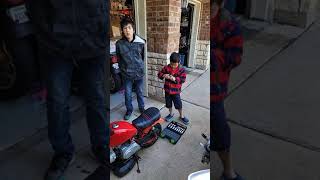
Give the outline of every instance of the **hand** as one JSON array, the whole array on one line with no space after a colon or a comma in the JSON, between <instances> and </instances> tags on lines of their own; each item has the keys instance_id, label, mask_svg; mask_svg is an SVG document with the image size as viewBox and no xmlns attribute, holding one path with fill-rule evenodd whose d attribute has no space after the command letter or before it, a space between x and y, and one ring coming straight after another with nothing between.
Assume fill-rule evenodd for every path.
<instances>
[{"instance_id":1,"label":"hand","mask_svg":"<svg viewBox=\"0 0 320 180\"><path fill-rule=\"evenodd\" d=\"M177 80L176 79L174 76L170 76L170 80L173 81Z\"/></svg>"},{"instance_id":2,"label":"hand","mask_svg":"<svg viewBox=\"0 0 320 180\"><path fill-rule=\"evenodd\" d=\"M169 74L165 74L162 76L166 79L169 79Z\"/></svg>"}]
</instances>

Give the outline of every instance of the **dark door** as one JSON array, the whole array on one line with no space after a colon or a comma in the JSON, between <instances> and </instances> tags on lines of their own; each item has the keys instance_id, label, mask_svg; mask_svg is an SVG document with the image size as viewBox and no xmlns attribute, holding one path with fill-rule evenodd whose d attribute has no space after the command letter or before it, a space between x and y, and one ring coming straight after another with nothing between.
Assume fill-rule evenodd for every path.
<instances>
[{"instance_id":1,"label":"dark door","mask_svg":"<svg viewBox=\"0 0 320 180\"><path fill-rule=\"evenodd\" d=\"M180 31L181 35L180 38L179 51L181 59L180 63L184 66L188 67L190 46L191 40L192 24L194 8L194 5L190 4L188 4L187 8L182 8L181 17Z\"/></svg>"}]
</instances>

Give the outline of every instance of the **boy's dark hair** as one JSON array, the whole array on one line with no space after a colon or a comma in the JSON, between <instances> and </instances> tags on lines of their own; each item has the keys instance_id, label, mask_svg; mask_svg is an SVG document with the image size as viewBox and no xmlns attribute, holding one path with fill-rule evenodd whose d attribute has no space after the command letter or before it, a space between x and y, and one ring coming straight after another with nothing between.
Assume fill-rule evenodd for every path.
<instances>
[{"instance_id":1,"label":"boy's dark hair","mask_svg":"<svg viewBox=\"0 0 320 180\"><path fill-rule=\"evenodd\" d=\"M179 53L173 52L170 57L170 62L177 63L180 61L180 57Z\"/></svg>"},{"instance_id":2,"label":"boy's dark hair","mask_svg":"<svg viewBox=\"0 0 320 180\"><path fill-rule=\"evenodd\" d=\"M217 3L220 7L224 1L225 0L213 0L213 3Z\"/></svg>"},{"instance_id":3,"label":"boy's dark hair","mask_svg":"<svg viewBox=\"0 0 320 180\"><path fill-rule=\"evenodd\" d=\"M134 21L129 17L127 16L123 18L120 23L121 29L122 31L123 29L123 28L129 24L131 24L134 29L134 24L135 26Z\"/></svg>"}]
</instances>

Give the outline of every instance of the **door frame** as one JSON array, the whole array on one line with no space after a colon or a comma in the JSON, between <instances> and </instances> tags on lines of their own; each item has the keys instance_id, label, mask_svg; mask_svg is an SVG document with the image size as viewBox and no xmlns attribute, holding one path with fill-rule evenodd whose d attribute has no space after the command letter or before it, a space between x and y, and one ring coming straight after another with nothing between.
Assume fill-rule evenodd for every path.
<instances>
[{"instance_id":1,"label":"door frame","mask_svg":"<svg viewBox=\"0 0 320 180\"><path fill-rule=\"evenodd\" d=\"M146 1L144 0L134 0L135 18L135 23L136 25L135 32L140 36L147 41L147 30L146 11ZM143 92L146 97L148 96L148 73L147 50L147 43L145 43L144 54L144 72L145 72L143 84L144 88L144 90Z\"/></svg>"},{"instance_id":2,"label":"door frame","mask_svg":"<svg viewBox=\"0 0 320 180\"><path fill-rule=\"evenodd\" d=\"M189 51L188 56L188 67L193 68L195 67L196 59L196 45L199 31L201 12L202 8L201 4L203 4L198 0L189 0L189 4L195 5L194 6L194 8L192 22L192 28L190 32L191 34Z\"/></svg>"}]
</instances>

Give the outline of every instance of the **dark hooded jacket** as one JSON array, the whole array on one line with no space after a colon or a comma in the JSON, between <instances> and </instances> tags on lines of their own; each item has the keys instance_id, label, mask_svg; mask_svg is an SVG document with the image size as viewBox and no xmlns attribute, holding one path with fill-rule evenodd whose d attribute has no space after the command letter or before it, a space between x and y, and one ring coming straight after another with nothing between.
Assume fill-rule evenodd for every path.
<instances>
[{"instance_id":1,"label":"dark hooded jacket","mask_svg":"<svg viewBox=\"0 0 320 180\"><path fill-rule=\"evenodd\" d=\"M134 39L133 42L129 42L126 38L123 38L117 41L116 45L116 49L117 55L119 59L119 63L121 72L124 78L132 80L138 80L143 78L144 74L144 54L145 40L138 36L139 35L134 35Z\"/></svg>"},{"instance_id":2,"label":"dark hooded jacket","mask_svg":"<svg viewBox=\"0 0 320 180\"><path fill-rule=\"evenodd\" d=\"M108 1L98 0L28 0L27 5L31 19L35 27L37 36L41 46L56 54L67 56L75 56L78 58L92 58L106 53L106 49L108 44L107 37L107 32L109 20L107 13L107 7Z\"/></svg>"}]
</instances>

